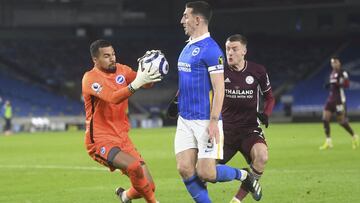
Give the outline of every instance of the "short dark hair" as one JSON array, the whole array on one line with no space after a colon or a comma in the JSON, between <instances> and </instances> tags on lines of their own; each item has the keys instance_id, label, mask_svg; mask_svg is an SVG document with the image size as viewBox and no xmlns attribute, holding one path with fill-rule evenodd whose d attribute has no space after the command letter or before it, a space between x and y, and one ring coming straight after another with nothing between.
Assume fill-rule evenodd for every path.
<instances>
[{"instance_id":1,"label":"short dark hair","mask_svg":"<svg viewBox=\"0 0 360 203\"><path fill-rule=\"evenodd\" d=\"M339 60L340 62L340 57L337 55L332 55L330 59Z\"/></svg>"},{"instance_id":2,"label":"short dark hair","mask_svg":"<svg viewBox=\"0 0 360 203\"><path fill-rule=\"evenodd\" d=\"M90 51L91 57L98 57L99 53L99 50L100 48L109 47L113 45L109 42L105 40L101 39L100 39L98 40L97 40L91 43L90 47Z\"/></svg>"},{"instance_id":3,"label":"short dark hair","mask_svg":"<svg viewBox=\"0 0 360 203\"><path fill-rule=\"evenodd\" d=\"M235 35L230 35L232 36L228 37L226 41L234 42L235 41L239 41L241 44L246 45L247 45L248 42L246 37L240 34L233 34Z\"/></svg>"},{"instance_id":4,"label":"short dark hair","mask_svg":"<svg viewBox=\"0 0 360 203\"><path fill-rule=\"evenodd\" d=\"M195 2L190 2L186 3L186 8L192 8L192 14L199 15L203 16L207 22L208 23L209 23L212 17L212 10L210 6L207 2L203 1L193 1Z\"/></svg>"}]
</instances>

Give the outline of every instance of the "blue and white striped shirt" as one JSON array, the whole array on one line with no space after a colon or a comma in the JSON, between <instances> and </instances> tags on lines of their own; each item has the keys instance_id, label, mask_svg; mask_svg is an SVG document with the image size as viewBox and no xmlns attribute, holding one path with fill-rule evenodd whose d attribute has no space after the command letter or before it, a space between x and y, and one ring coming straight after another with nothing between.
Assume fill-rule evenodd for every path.
<instances>
[{"instance_id":1,"label":"blue and white striped shirt","mask_svg":"<svg viewBox=\"0 0 360 203\"><path fill-rule=\"evenodd\" d=\"M179 83L179 113L182 118L189 120L209 120L210 118L212 99L212 87L210 78L210 74L219 73L223 74L224 70L223 63L223 54L218 44L211 38L209 32L197 38L189 41L189 43L185 46L180 55L178 61Z\"/></svg>"}]
</instances>

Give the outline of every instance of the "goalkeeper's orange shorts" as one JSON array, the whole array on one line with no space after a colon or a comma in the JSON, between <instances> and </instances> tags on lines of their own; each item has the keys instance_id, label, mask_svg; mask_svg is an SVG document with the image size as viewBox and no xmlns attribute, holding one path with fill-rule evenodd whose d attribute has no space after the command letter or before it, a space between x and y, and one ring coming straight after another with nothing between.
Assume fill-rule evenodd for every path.
<instances>
[{"instance_id":1,"label":"goalkeeper's orange shorts","mask_svg":"<svg viewBox=\"0 0 360 203\"><path fill-rule=\"evenodd\" d=\"M93 143L86 141L85 143L87 150L88 153L94 160L107 167L112 171L116 170L116 168L112 166L111 161L113 160L109 160L109 154L111 150L115 148L119 150L114 150L115 152L120 151L124 152L128 154L136 159L142 163L144 163L143 159L128 136L128 135L124 133L121 137L117 137L113 136L103 137L95 139L95 142ZM110 154L112 156L116 155L114 154Z\"/></svg>"}]
</instances>

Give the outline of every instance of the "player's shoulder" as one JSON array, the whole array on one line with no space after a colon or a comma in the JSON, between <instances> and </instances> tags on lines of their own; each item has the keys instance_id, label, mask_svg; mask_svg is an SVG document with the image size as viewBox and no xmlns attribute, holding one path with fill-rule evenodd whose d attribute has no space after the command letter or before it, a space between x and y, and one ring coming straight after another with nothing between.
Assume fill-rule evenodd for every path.
<instances>
[{"instance_id":1,"label":"player's shoulder","mask_svg":"<svg viewBox=\"0 0 360 203\"><path fill-rule=\"evenodd\" d=\"M85 72L83 76L83 80L86 80L84 79L88 80L94 78L96 78L98 75L97 70L96 72L95 68L92 68L92 69Z\"/></svg>"},{"instance_id":2,"label":"player's shoulder","mask_svg":"<svg viewBox=\"0 0 360 203\"><path fill-rule=\"evenodd\" d=\"M265 72L266 74L266 69L264 65L256 63L251 61L247 61L247 66L248 71L254 72L263 73Z\"/></svg>"},{"instance_id":3,"label":"player's shoulder","mask_svg":"<svg viewBox=\"0 0 360 203\"><path fill-rule=\"evenodd\" d=\"M127 65L119 63L116 63L116 66L117 70L125 70L130 69L132 68Z\"/></svg>"}]
</instances>

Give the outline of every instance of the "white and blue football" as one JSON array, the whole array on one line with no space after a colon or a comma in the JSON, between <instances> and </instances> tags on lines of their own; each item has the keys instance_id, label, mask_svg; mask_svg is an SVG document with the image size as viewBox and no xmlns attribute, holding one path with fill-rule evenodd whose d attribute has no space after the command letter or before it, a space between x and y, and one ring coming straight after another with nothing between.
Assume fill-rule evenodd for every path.
<instances>
[{"instance_id":1,"label":"white and blue football","mask_svg":"<svg viewBox=\"0 0 360 203\"><path fill-rule=\"evenodd\" d=\"M152 51L147 51L145 55L139 59L140 64L141 62L142 72L144 69L148 69L149 71L155 69L163 76L165 76L169 71L169 65L167 60L166 59L164 54L159 50L150 50Z\"/></svg>"}]
</instances>

